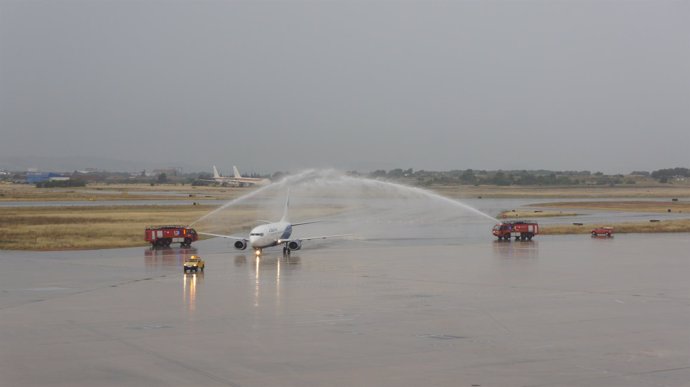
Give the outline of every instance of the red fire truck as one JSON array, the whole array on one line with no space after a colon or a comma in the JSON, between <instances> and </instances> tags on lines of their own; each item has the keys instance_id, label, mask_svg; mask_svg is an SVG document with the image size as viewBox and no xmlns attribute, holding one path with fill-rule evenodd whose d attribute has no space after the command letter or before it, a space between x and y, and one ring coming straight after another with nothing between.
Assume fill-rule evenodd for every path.
<instances>
[{"instance_id":1,"label":"red fire truck","mask_svg":"<svg viewBox=\"0 0 690 387\"><path fill-rule=\"evenodd\" d=\"M493 227L493 235L499 238L499 240L504 239L508 241L510 240L511 236L515 236L515 240L531 240L533 236L537 235L539 231L539 227L536 222L514 221L510 221L497 224Z\"/></svg>"},{"instance_id":2,"label":"red fire truck","mask_svg":"<svg viewBox=\"0 0 690 387\"><path fill-rule=\"evenodd\" d=\"M188 247L192 245L190 244L198 239L198 234L193 228L177 225L170 225L166 226L155 226L147 227L145 231L145 240L150 243L151 243L152 247L165 247L169 246L173 243L180 243L180 247Z\"/></svg>"}]
</instances>

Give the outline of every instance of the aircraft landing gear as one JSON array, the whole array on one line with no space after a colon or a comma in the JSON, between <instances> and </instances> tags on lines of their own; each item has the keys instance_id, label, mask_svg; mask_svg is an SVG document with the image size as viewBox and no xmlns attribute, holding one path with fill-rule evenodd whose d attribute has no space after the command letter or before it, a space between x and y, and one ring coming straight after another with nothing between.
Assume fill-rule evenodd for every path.
<instances>
[{"instance_id":1,"label":"aircraft landing gear","mask_svg":"<svg viewBox=\"0 0 690 387\"><path fill-rule=\"evenodd\" d=\"M283 256L289 256L291 251L288 247L283 247Z\"/></svg>"}]
</instances>

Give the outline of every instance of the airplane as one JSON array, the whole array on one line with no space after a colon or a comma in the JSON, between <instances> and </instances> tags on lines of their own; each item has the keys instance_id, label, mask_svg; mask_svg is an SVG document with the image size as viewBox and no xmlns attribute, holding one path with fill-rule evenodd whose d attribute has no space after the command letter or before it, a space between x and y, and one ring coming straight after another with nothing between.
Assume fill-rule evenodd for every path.
<instances>
[{"instance_id":1,"label":"airplane","mask_svg":"<svg viewBox=\"0 0 690 387\"><path fill-rule=\"evenodd\" d=\"M232 177L228 176L222 176L218 171L215 165L213 167L213 181L223 184L224 183L228 183L232 185L236 185L241 187L251 185L265 185L270 183L270 180L266 179L258 178L243 177L240 173L236 166L233 166L234 175Z\"/></svg>"},{"instance_id":2,"label":"airplane","mask_svg":"<svg viewBox=\"0 0 690 387\"><path fill-rule=\"evenodd\" d=\"M316 221L296 223L291 223L288 219L289 195L289 190L284 207L283 215L280 221L263 224L254 227L250 232L248 238L243 237L209 233L197 232L200 234L230 239L236 240L234 247L239 250L244 250L249 246L253 248L257 256L261 255L262 249L279 245L283 245L283 255L289 255L292 250L300 250L302 246L302 242L309 240L343 237L348 235L334 235L307 237L296 239L290 239L294 226L316 223Z\"/></svg>"}]
</instances>

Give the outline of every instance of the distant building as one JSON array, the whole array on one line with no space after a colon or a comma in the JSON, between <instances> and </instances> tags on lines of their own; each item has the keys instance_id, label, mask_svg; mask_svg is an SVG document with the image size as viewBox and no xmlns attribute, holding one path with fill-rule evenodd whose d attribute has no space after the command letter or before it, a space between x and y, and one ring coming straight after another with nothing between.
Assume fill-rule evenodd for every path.
<instances>
[{"instance_id":1,"label":"distant building","mask_svg":"<svg viewBox=\"0 0 690 387\"><path fill-rule=\"evenodd\" d=\"M90 174L102 172L105 172L96 168L86 168L82 170L77 170L76 172L80 174Z\"/></svg>"},{"instance_id":2,"label":"distant building","mask_svg":"<svg viewBox=\"0 0 690 387\"><path fill-rule=\"evenodd\" d=\"M57 173L49 172L41 172L31 171L26 173L26 182L30 184L34 184L49 181L63 181L70 180L70 178Z\"/></svg>"}]
</instances>

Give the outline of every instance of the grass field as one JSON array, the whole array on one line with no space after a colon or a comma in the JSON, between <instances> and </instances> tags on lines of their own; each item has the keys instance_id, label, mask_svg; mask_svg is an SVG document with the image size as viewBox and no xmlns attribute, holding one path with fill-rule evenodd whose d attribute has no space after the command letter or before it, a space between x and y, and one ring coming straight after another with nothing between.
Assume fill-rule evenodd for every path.
<instances>
[{"instance_id":1,"label":"grass field","mask_svg":"<svg viewBox=\"0 0 690 387\"><path fill-rule=\"evenodd\" d=\"M52 250L91 249L142 246L146 245L144 238L144 228L153 224L188 224L214 208L209 206L155 206L105 206L83 207L32 207L20 208L10 207L0 208L0 249L13 250Z\"/></svg>"},{"instance_id":2,"label":"grass field","mask_svg":"<svg viewBox=\"0 0 690 387\"><path fill-rule=\"evenodd\" d=\"M690 185L684 184L671 185L666 184L643 186L634 185L624 186L575 186L561 187L539 186L433 186L429 188L436 192L452 198L475 198L479 197L488 198L669 198L690 198Z\"/></svg>"},{"instance_id":3,"label":"grass field","mask_svg":"<svg viewBox=\"0 0 690 387\"><path fill-rule=\"evenodd\" d=\"M32 207L0 207L0 250L64 250L93 249L144 246L149 245L144 240L144 231L147 226L176 224L188 225L216 208L215 206L192 205L186 206L173 205L129 206L106 206ZM238 231L246 231L257 225L257 208L238 206L234 206L231 213L222 213L198 224L197 231L220 233L232 233ZM309 219L338 212L339 208L312 208L293 211L294 216L300 219Z\"/></svg>"},{"instance_id":4,"label":"grass field","mask_svg":"<svg viewBox=\"0 0 690 387\"><path fill-rule=\"evenodd\" d=\"M690 202L686 201L673 201L670 200L666 201L595 201L573 202L561 202L532 204L533 207L547 208L576 209L611 211L644 212L659 213L686 213L690 214Z\"/></svg>"},{"instance_id":5,"label":"grass field","mask_svg":"<svg viewBox=\"0 0 690 387\"><path fill-rule=\"evenodd\" d=\"M607 226L614 227L614 233L658 233L681 232L690 232L690 219L682 219L680 220L666 220L658 222L634 222L595 224L579 226L575 225L558 225L540 226L540 233L546 235L579 234L590 234L593 228Z\"/></svg>"},{"instance_id":6,"label":"grass field","mask_svg":"<svg viewBox=\"0 0 690 387\"><path fill-rule=\"evenodd\" d=\"M0 201L32 201L99 200L180 200L184 199L192 201L200 199L211 199L228 200L242 195L254 189L249 187L194 186L188 185L164 184L151 186L150 184L91 184L82 188L36 188L32 185L22 184L0 183ZM660 184L659 185L597 186L546 187L542 186L509 186L435 185L427 188L449 198L474 198L478 197L493 198L669 198L690 198L690 184ZM182 195L171 196L170 193L178 193Z\"/></svg>"},{"instance_id":7,"label":"grass field","mask_svg":"<svg viewBox=\"0 0 690 387\"><path fill-rule=\"evenodd\" d=\"M242 195L252 190L252 188L209 186L200 186L165 184L151 186L150 184L90 184L86 187L70 188L37 188L33 185L21 184L0 183L0 201L98 201L121 200L187 200L191 202L201 199L210 200L228 200Z\"/></svg>"},{"instance_id":8,"label":"grass field","mask_svg":"<svg viewBox=\"0 0 690 387\"><path fill-rule=\"evenodd\" d=\"M59 201L82 200L94 201L125 200L147 200L160 205L138 206L0 207L0 250L58 250L91 249L145 246L144 230L147 226L161 224L188 224L213 210L215 206L193 205L196 200L206 199L229 200L250 192L253 188L209 187L196 187L177 185L90 185L84 188L56 189L39 189L29 185L0 184L0 201ZM690 187L665 185L657 187L589 187L555 188L533 187L471 187L467 186L433 187L436 192L451 198L478 197L583 197L587 198L626 197L631 198L652 197L667 198L659 201L609 201L565 202L538 204L539 210L519 210L506 212L506 218L560 216L576 215L572 210L628 211L661 213L666 212L690 213L690 201L670 201L676 197L690 197ZM247 230L258 223L256 208L233 207L232 216L215 216L211 222L200 224L202 232L231 233L237 230ZM648 223L605 224L601 226L616 226L616 232L690 232L690 219ZM544 234L589 233L596 225L557 225L541 227ZM323 207L300 210L294 214L296 219L310 219L339 212L340 208ZM165 200L189 200L189 206L164 205Z\"/></svg>"}]
</instances>

